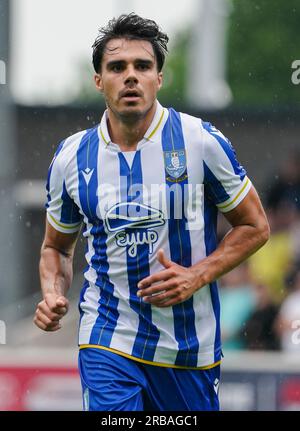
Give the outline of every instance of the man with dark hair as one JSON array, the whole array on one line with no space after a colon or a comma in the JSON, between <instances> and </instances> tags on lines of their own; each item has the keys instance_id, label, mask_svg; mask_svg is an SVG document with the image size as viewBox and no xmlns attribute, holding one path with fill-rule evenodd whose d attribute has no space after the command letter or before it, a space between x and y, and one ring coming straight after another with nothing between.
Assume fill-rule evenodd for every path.
<instances>
[{"instance_id":1,"label":"man with dark hair","mask_svg":"<svg viewBox=\"0 0 300 431\"><path fill-rule=\"evenodd\" d=\"M99 34L93 45L93 65L97 74L101 69L101 65L104 52L107 48L107 44L111 39L122 38L129 40L141 40L148 41L151 43L156 59L158 71L161 72L165 59L165 55L167 52L167 44L169 40L168 36L164 33L161 32L157 24L152 20L140 18L138 15L131 14L127 15L122 15L117 19L112 19L107 26L100 29Z\"/></svg>"},{"instance_id":2,"label":"man with dark hair","mask_svg":"<svg viewBox=\"0 0 300 431\"><path fill-rule=\"evenodd\" d=\"M243 168L238 162L230 142L213 126L197 118L162 107L157 100L157 94L162 84L162 71L168 38L153 21L129 13L113 20L100 33L93 46L96 88L104 95L107 107L99 125L71 136L59 145L49 170L47 189L48 194L46 232L41 252L40 271L43 299L38 305L34 321L43 330L56 331L68 309L66 295L72 281L72 262L76 240L82 224L87 242L85 281L80 297L79 367L83 391L84 409L91 410L219 410L218 392L221 356L219 302L216 280L251 255L268 240L269 228L261 203ZM216 239L216 217L219 208L233 227L218 246Z\"/></svg>"}]
</instances>

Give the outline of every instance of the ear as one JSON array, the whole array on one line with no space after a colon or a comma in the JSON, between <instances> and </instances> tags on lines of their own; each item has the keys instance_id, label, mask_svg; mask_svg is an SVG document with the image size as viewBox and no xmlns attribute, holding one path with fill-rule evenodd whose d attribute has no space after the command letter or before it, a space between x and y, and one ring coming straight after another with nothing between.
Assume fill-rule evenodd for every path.
<instances>
[{"instance_id":1,"label":"ear","mask_svg":"<svg viewBox=\"0 0 300 431\"><path fill-rule=\"evenodd\" d=\"M98 73L94 75L94 79L96 87L100 92L103 92L103 83L101 74Z\"/></svg>"},{"instance_id":2,"label":"ear","mask_svg":"<svg viewBox=\"0 0 300 431\"><path fill-rule=\"evenodd\" d=\"M163 74L164 73L160 72L158 74L158 90L160 90L162 86L163 80Z\"/></svg>"}]
</instances>

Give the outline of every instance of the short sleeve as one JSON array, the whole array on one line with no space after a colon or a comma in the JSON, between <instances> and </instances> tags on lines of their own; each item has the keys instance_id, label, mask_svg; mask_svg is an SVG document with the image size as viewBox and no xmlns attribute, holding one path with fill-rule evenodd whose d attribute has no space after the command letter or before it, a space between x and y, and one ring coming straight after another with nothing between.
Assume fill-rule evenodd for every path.
<instances>
[{"instance_id":1,"label":"short sleeve","mask_svg":"<svg viewBox=\"0 0 300 431\"><path fill-rule=\"evenodd\" d=\"M64 166L63 141L59 146L49 167L46 187L47 193L47 201L46 205L47 217L48 222L58 231L64 233L73 233L79 231L82 221L82 216L79 211L79 208L70 196L67 190L65 177L66 171Z\"/></svg>"},{"instance_id":2,"label":"short sleeve","mask_svg":"<svg viewBox=\"0 0 300 431\"><path fill-rule=\"evenodd\" d=\"M227 212L235 208L244 198L250 190L252 185L250 180L247 176L245 169L239 163L236 157L236 154L230 142L222 133L209 123L202 122L204 137L203 166L204 170L204 182L205 190L209 197L221 212Z\"/></svg>"}]
</instances>

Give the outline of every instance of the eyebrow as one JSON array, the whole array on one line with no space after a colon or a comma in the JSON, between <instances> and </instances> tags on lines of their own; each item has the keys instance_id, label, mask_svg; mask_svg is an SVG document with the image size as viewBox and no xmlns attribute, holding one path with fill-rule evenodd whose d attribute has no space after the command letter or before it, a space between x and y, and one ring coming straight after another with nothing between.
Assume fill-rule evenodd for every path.
<instances>
[{"instance_id":1,"label":"eyebrow","mask_svg":"<svg viewBox=\"0 0 300 431\"><path fill-rule=\"evenodd\" d=\"M107 63L106 67L112 67L116 65L123 65L127 63L125 60L112 60ZM150 66L154 64L153 60L143 59L138 58L134 60L135 65L136 63L141 64L148 65Z\"/></svg>"}]
</instances>

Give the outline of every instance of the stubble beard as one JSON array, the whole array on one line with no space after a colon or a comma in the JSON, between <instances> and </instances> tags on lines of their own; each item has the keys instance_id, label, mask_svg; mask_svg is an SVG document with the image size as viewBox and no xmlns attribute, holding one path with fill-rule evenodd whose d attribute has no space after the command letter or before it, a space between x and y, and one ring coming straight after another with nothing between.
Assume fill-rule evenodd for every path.
<instances>
[{"instance_id":1,"label":"stubble beard","mask_svg":"<svg viewBox=\"0 0 300 431\"><path fill-rule=\"evenodd\" d=\"M115 108L112 105L108 99L106 99L106 104L108 108L112 111L116 118L124 124L128 125L132 125L137 123L144 119L152 108L155 102L154 100L153 102L149 108L143 110L139 110L137 106L137 110L129 110L119 111ZM130 107L134 108L134 104L132 103Z\"/></svg>"}]
</instances>

